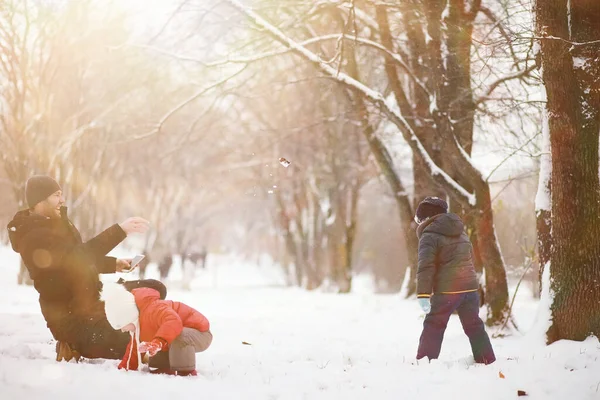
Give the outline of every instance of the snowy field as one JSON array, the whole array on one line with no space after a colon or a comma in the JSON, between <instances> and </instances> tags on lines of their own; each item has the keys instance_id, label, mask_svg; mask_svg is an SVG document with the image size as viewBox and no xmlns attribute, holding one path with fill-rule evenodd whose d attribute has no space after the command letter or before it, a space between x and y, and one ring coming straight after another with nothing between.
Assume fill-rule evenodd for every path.
<instances>
[{"instance_id":1,"label":"snowy field","mask_svg":"<svg viewBox=\"0 0 600 400\"><path fill-rule=\"evenodd\" d=\"M515 315L522 328L530 333L492 341L499 360L491 366L472 365L468 341L454 315L450 321L440 359L431 363L416 362L414 358L423 316L416 301L406 301L395 295L376 295L368 293L367 284L351 295L312 293L283 287L278 272L267 265L255 266L222 257L209 258L207 270L199 271L190 292L182 291L177 281L182 272L177 265L171 276L168 298L185 302L203 312L210 320L214 337L212 347L197 356L198 377L155 376L144 372L125 372L116 370L117 360L91 360L79 363L59 363L55 361L54 343L41 315L34 289L16 285L18 257L5 247L0 250L0 399L145 399L345 399L514 399L519 389L525 391L530 399L600 399L600 344L595 337L583 342L559 342L547 347L542 344L539 334L531 333L537 305L524 290L517 299ZM155 266L150 264L149 276L156 276Z\"/></svg>"}]
</instances>

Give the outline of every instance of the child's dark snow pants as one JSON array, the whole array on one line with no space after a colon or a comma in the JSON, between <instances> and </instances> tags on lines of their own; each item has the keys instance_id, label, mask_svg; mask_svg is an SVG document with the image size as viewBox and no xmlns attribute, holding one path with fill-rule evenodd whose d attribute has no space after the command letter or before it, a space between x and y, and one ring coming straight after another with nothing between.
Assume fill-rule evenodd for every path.
<instances>
[{"instance_id":1,"label":"child's dark snow pants","mask_svg":"<svg viewBox=\"0 0 600 400\"><path fill-rule=\"evenodd\" d=\"M465 333L469 338L475 362L489 364L496 360L489 338L485 330L484 323L479 317L479 296L477 291L454 294L434 294L431 298L431 310L425 317L417 354L417 360L426 357L437 360L440 352L444 334L450 316L456 309Z\"/></svg>"},{"instance_id":2,"label":"child's dark snow pants","mask_svg":"<svg viewBox=\"0 0 600 400\"><path fill-rule=\"evenodd\" d=\"M170 344L168 352L161 351L149 360L149 366L153 368L167 369L184 372L195 370L196 364L195 354L206 350L212 342L213 337L210 331L202 332L192 328L184 327L182 333Z\"/></svg>"}]
</instances>

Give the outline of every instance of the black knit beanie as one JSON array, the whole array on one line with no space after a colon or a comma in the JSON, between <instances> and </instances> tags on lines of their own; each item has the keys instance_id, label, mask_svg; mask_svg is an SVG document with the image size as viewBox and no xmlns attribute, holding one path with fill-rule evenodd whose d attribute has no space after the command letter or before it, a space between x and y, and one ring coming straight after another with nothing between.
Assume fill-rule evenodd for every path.
<instances>
[{"instance_id":1,"label":"black knit beanie","mask_svg":"<svg viewBox=\"0 0 600 400\"><path fill-rule=\"evenodd\" d=\"M446 213L448 212L448 205L446 201L437 197L426 197L418 206L416 211L415 218L416 222L420 224L427 219L439 214Z\"/></svg>"},{"instance_id":2,"label":"black knit beanie","mask_svg":"<svg viewBox=\"0 0 600 400\"><path fill-rule=\"evenodd\" d=\"M28 179L25 190L26 198L29 208L32 208L39 203L61 189L60 185L52 178L44 175L35 175Z\"/></svg>"}]
</instances>

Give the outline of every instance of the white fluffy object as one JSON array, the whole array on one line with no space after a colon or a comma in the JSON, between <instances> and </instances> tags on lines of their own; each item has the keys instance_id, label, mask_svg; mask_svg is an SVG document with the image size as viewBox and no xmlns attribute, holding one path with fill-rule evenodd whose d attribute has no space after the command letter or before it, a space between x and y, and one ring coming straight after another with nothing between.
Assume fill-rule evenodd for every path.
<instances>
[{"instance_id":1,"label":"white fluffy object","mask_svg":"<svg viewBox=\"0 0 600 400\"><path fill-rule=\"evenodd\" d=\"M138 324L139 311L136 304L134 295L128 291L126 289L123 285L115 283L104 283L101 298L105 305L106 316L110 324L115 330L119 330L130 323Z\"/></svg>"}]
</instances>

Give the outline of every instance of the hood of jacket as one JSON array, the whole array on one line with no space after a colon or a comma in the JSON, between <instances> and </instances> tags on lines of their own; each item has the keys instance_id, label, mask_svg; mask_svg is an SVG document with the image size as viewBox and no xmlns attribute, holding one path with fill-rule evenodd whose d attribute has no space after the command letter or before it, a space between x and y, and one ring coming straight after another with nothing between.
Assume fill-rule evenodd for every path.
<instances>
[{"instance_id":1,"label":"hood of jacket","mask_svg":"<svg viewBox=\"0 0 600 400\"><path fill-rule=\"evenodd\" d=\"M30 209L18 211L7 226L12 249L19 254L23 238L30 232L35 229L43 228L50 229L56 224L56 220L33 213Z\"/></svg>"},{"instance_id":2,"label":"hood of jacket","mask_svg":"<svg viewBox=\"0 0 600 400\"><path fill-rule=\"evenodd\" d=\"M460 236L464 231L464 224L458 215L450 213L442 213L430 218L417 227L417 235L420 239L423 233L428 232L434 233L450 237Z\"/></svg>"},{"instance_id":3,"label":"hood of jacket","mask_svg":"<svg viewBox=\"0 0 600 400\"><path fill-rule=\"evenodd\" d=\"M7 228L9 234L9 238L12 247L15 252L20 253L23 238L30 232L35 229L51 229L49 230L60 229L64 226L66 220L68 224L67 206L62 206L60 210L61 218L51 218L37 214L28 209L18 211L10 222L8 223Z\"/></svg>"},{"instance_id":4,"label":"hood of jacket","mask_svg":"<svg viewBox=\"0 0 600 400\"><path fill-rule=\"evenodd\" d=\"M140 310L145 309L149 305L155 301L160 300L160 294L156 289L146 287L142 287L132 290L132 292L134 295L136 304Z\"/></svg>"}]
</instances>

